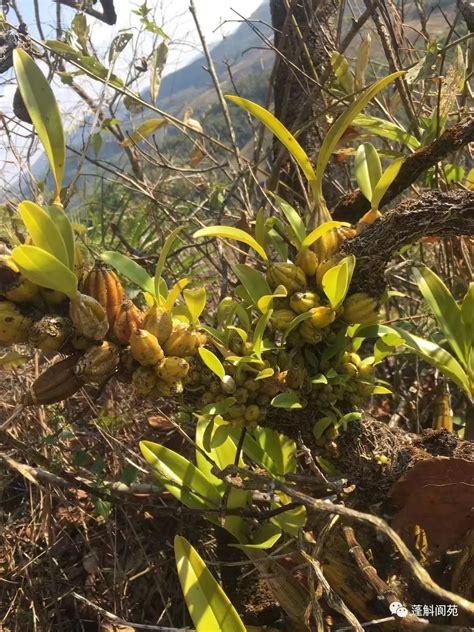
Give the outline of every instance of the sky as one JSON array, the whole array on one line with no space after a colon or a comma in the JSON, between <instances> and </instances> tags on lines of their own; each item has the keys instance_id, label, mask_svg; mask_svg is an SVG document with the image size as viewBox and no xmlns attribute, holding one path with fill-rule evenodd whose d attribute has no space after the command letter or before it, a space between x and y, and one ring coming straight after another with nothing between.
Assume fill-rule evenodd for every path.
<instances>
[{"instance_id":1,"label":"sky","mask_svg":"<svg viewBox=\"0 0 474 632\"><path fill-rule=\"evenodd\" d=\"M195 25L189 10L189 0L147 0L147 5L151 8L155 21L170 38L168 59L163 75L171 73L188 63L202 52ZM263 0L194 0L198 18L208 44L212 46L237 28L241 20L239 14L247 19L259 6ZM111 42L122 29L131 29L136 36L140 27L140 18L131 12L146 0L114 0L118 19L116 25L111 26L87 15L92 42L99 54L107 50ZM66 128L81 122L84 116L85 107L71 89L64 87L57 79L54 84L55 95L63 114ZM114 69L117 75L124 79L133 59L152 52L153 36L147 33L140 37L137 51L133 45L134 39L121 54ZM0 129L0 172L7 181L17 176L18 165L9 145L11 139ZM56 37L57 4L52 0L38 0L42 28L46 39ZM13 70L0 76L0 111L11 115L11 104L16 86L13 80ZM40 39L36 23L33 0L16 0L18 9L31 34ZM103 88L101 83L81 77L80 81L94 97L98 97ZM61 19L64 26L68 26L76 11L61 5ZM14 24L18 24L15 12L11 9L5 17ZM17 136L17 151L21 157L24 141ZM143 85L133 85L131 89L140 90ZM148 83L148 73L144 73L143 81ZM46 66L40 62L40 66L46 72ZM98 1L95 8L101 8Z\"/></svg>"}]
</instances>

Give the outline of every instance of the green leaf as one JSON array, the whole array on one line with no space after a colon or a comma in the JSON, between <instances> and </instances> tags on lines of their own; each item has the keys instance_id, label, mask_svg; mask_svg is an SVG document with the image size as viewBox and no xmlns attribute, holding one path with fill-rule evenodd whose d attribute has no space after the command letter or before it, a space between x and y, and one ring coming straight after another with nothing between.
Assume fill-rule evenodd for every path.
<instances>
[{"instance_id":1,"label":"green leaf","mask_svg":"<svg viewBox=\"0 0 474 632\"><path fill-rule=\"evenodd\" d=\"M126 278L144 291L154 295L154 287L153 280L142 267L127 256L113 251L105 251L100 255L101 259L110 265Z\"/></svg>"},{"instance_id":2,"label":"green leaf","mask_svg":"<svg viewBox=\"0 0 474 632\"><path fill-rule=\"evenodd\" d=\"M339 85L346 94L351 94L354 90L354 78L349 66L349 64L345 56L337 51L334 51L331 56L330 60L333 71L338 81Z\"/></svg>"},{"instance_id":3,"label":"green leaf","mask_svg":"<svg viewBox=\"0 0 474 632\"><path fill-rule=\"evenodd\" d=\"M405 161L405 157L399 157L392 162L385 170L377 182L373 191L371 201L371 208L378 210L381 202L386 192L397 176L401 167Z\"/></svg>"},{"instance_id":4,"label":"green leaf","mask_svg":"<svg viewBox=\"0 0 474 632\"><path fill-rule=\"evenodd\" d=\"M290 322L282 337L283 341L287 339L288 336L298 325L306 320L311 317L311 312L309 311L298 315Z\"/></svg>"},{"instance_id":5,"label":"green leaf","mask_svg":"<svg viewBox=\"0 0 474 632\"><path fill-rule=\"evenodd\" d=\"M196 323L204 310L206 303L206 291L204 287L199 288L191 289L186 289L183 291L183 295L186 305L191 316L191 322Z\"/></svg>"},{"instance_id":6,"label":"green leaf","mask_svg":"<svg viewBox=\"0 0 474 632\"><path fill-rule=\"evenodd\" d=\"M324 275L322 281L323 290L327 297L332 308L336 310L341 306L347 294L351 281L356 261L354 254L341 260L339 264L329 269Z\"/></svg>"},{"instance_id":7,"label":"green leaf","mask_svg":"<svg viewBox=\"0 0 474 632\"><path fill-rule=\"evenodd\" d=\"M208 368L221 380L225 377L225 371L224 367L218 357L212 352L204 347L200 347L198 350L199 355L201 359Z\"/></svg>"},{"instance_id":8,"label":"green leaf","mask_svg":"<svg viewBox=\"0 0 474 632\"><path fill-rule=\"evenodd\" d=\"M302 247L309 247L318 239L323 235L329 231L335 228L344 226L348 227L351 223L335 221L331 220L323 223L308 234L304 239L302 243Z\"/></svg>"},{"instance_id":9,"label":"green leaf","mask_svg":"<svg viewBox=\"0 0 474 632\"><path fill-rule=\"evenodd\" d=\"M230 546L243 550L263 550L271 548L281 537L282 531L280 527L272 522L268 522L259 526L254 533L251 539L251 544L231 544Z\"/></svg>"},{"instance_id":10,"label":"green leaf","mask_svg":"<svg viewBox=\"0 0 474 632\"><path fill-rule=\"evenodd\" d=\"M449 344L460 362L467 368L467 343L460 308L454 299L451 293L441 279L427 267L424 266L413 270L419 288L425 300L435 317Z\"/></svg>"},{"instance_id":11,"label":"green leaf","mask_svg":"<svg viewBox=\"0 0 474 632\"><path fill-rule=\"evenodd\" d=\"M335 424L336 420L335 416L327 416L320 419L314 424L313 429L313 434L316 439L320 439L324 433L331 425Z\"/></svg>"},{"instance_id":12,"label":"green leaf","mask_svg":"<svg viewBox=\"0 0 474 632\"><path fill-rule=\"evenodd\" d=\"M260 464L270 472L276 476L283 476L289 473L295 473L297 464L296 461L296 444L292 439L267 427L257 427L253 432L256 442L262 451L264 458Z\"/></svg>"},{"instance_id":13,"label":"green leaf","mask_svg":"<svg viewBox=\"0 0 474 632\"><path fill-rule=\"evenodd\" d=\"M217 508L220 503L220 494L213 483L189 461L179 454L159 444L148 441L141 441L139 447L145 459L152 467L159 480L173 496L179 500L187 507L204 509L209 508Z\"/></svg>"},{"instance_id":14,"label":"green leaf","mask_svg":"<svg viewBox=\"0 0 474 632\"><path fill-rule=\"evenodd\" d=\"M306 507L300 506L295 508L290 509L271 518L271 522L275 524L286 533L294 538L298 536L301 528L303 528L306 523L307 516ZM273 509L289 503L291 499L280 492L279 495L280 499L284 498L286 502L282 503L272 502L271 507Z\"/></svg>"},{"instance_id":15,"label":"green leaf","mask_svg":"<svg viewBox=\"0 0 474 632\"><path fill-rule=\"evenodd\" d=\"M373 83L366 91L355 100L347 110L343 112L329 130L320 148L316 168L315 199L317 207L326 207L322 190L323 178L326 167L337 144L348 127L374 96L391 82L403 75L405 71L398 71Z\"/></svg>"},{"instance_id":16,"label":"green leaf","mask_svg":"<svg viewBox=\"0 0 474 632\"><path fill-rule=\"evenodd\" d=\"M180 226L175 229L169 234L164 243L161 249L160 255L157 264L155 272L154 285L154 293L157 300L160 296L160 283L163 270L165 265L166 259L179 233L183 230L184 226Z\"/></svg>"},{"instance_id":17,"label":"green leaf","mask_svg":"<svg viewBox=\"0 0 474 632\"><path fill-rule=\"evenodd\" d=\"M357 334L367 338L384 336L387 334L395 334L400 337L403 341L405 348L419 356L447 376L461 388L472 400L474 395L466 373L461 365L450 353L435 343L419 337L403 329L390 327L386 325L363 325L357 330Z\"/></svg>"},{"instance_id":18,"label":"green leaf","mask_svg":"<svg viewBox=\"0 0 474 632\"><path fill-rule=\"evenodd\" d=\"M300 167L312 188L313 188L316 177L313 167L305 151L293 135L289 131L274 115L264 108L257 104L243 98L231 95L225 95L226 98L240 106L258 119L276 136L285 147Z\"/></svg>"},{"instance_id":19,"label":"green leaf","mask_svg":"<svg viewBox=\"0 0 474 632\"><path fill-rule=\"evenodd\" d=\"M255 354L260 361L263 350L263 339L264 333L271 316L273 310L269 310L260 317L257 322L255 326L252 347Z\"/></svg>"},{"instance_id":20,"label":"green leaf","mask_svg":"<svg viewBox=\"0 0 474 632\"><path fill-rule=\"evenodd\" d=\"M300 248L306 236L306 230L304 222L298 212L288 203L276 194L270 191L266 192L274 199L277 206L285 216L293 231L298 241L297 247Z\"/></svg>"},{"instance_id":21,"label":"green leaf","mask_svg":"<svg viewBox=\"0 0 474 632\"><path fill-rule=\"evenodd\" d=\"M384 386L379 385L375 385L371 395L389 394L393 394L393 392L388 388Z\"/></svg>"},{"instance_id":22,"label":"green leaf","mask_svg":"<svg viewBox=\"0 0 474 632\"><path fill-rule=\"evenodd\" d=\"M272 400L271 405L276 408L293 409L299 409L303 408L298 396L296 393L288 392L277 394Z\"/></svg>"},{"instance_id":23,"label":"green leaf","mask_svg":"<svg viewBox=\"0 0 474 632\"><path fill-rule=\"evenodd\" d=\"M34 283L42 287L53 289L62 292L73 299L77 294L77 278L73 272L58 259L44 250L35 246L27 245L21 245L13 250L12 255L13 259L24 276Z\"/></svg>"},{"instance_id":24,"label":"green leaf","mask_svg":"<svg viewBox=\"0 0 474 632\"><path fill-rule=\"evenodd\" d=\"M263 379L267 379L273 376L275 372L273 368L271 367L267 367L259 372L255 377L255 381L261 380Z\"/></svg>"},{"instance_id":25,"label":"green leaf","mask_svg":"<svg viewBox=\"0 0 474 632\"><path fill-rule=\"evenodd\" d=\"M18 210L24 224L30 235L35 246L46 251L61 261L65 266L70 267L69 259L65 244L61 234L56 225L49 214L35 203L27 201L19 203Z\"/></svg>"},{"instance_id":26,"label":"green leaf","mask_svg":"<svg viewBox=\"0 0 474 632\"><path fill-rule=\"evenodd\" d=\"M58 106L52 90L47 80L35 62L24 49L15 48L13 52L13 62L20 92L35 129L46 153L55 182L55 202L59 202L59 198L65 166L65 142L62 121Z\"/></svg>"},{"instance_id":27,"label":"green leaf","mask_svg":"<svg viewBox=\"0 0 474 632\"><path fill-rule=\"evenodd\" d=\"M399 142L413 150L420 148L421 144L415 137L410 134L402 127L392 122L369 115L363 114L359 114L353 121L353 125L360 127L370 132L375 135L395 141Z\"/></svg>"},{"instance_id":28,"label":"green leaf","mask_svg":"<svg viewBox=\"0 0 474 632\"><path fill-rule=\"evenodd\" d=\"M208 237L218 237L238 241L249 246L257 252L265 261L268 260L268 256L262 246L248 233L243 230L229 226L221 226L217 225L203 228L197 231L193 234L193 238Z\"/></svg>"},{"instance_id":29,"label":"green leaf","mask_svg":"<svg viewBox=\"0 0 474 632\"><path fill-rule=\"evenodd\" d=\"M371 202L374 189L382 174L382 169L380 159L376 148L370 143L362 143L357 150L355 160L355 174L358 185L363 195Z\"/></svg>"},{"instance_id":30,"label":"green leaf","mask_svg":"<svg viewBox=\"0 0 474 632\"><path fill-rule=\"evenodd\" d=\"M256 306L261 297L273 294L264 275L253 268L245 264L237 264L231 267L232 269L244 287L252 301Z\"/></svg>"},{"instance_id":31,"label":"green leaf","mask_svg":"<svg viewBox=\"0 0 474 632\"><path fill-rule=\"evenodd\" d=\"M185 538L177 535L174 541L175 556L178 573L184 597L192 620L197 632L245 632L246 629L234 607L221 587L214 578L197 552Z\"/></svg>"},{"instance_id":32,"label":"green leaf","mask_svg":"<svg viewBox=\"0 0 474 632\"><path fill-rule=\"evenodd\" d=\"M53 205L49 205L46 209L61 235L66 248L68 260L68 267L72 270L74 269L75 257L75 236L73 227L67 215L62 206Z\"/></svg>"},{"instance_id":33,"label":"green leaf","mask_svg":"<svg viewBox=\"0 0 474 632\"><path fill-rule=\"evenodd\" d=\"M263 313L264 313L271 309L273 304L273 300L277 298L285 298L288 294L286 287L280 284L271 294L263 296L258 300L257 305L258 309Z\"/></svg>"},{"instance_id":34,"label":"green leaf","mask_svg":"<svg viewBox=\"0 0 474 632\"><path fill-rule=\"evenodd\" d=\"M167 120L162 118L154 118L145 121L127 138L120 143L124 147L129 147L149 137L159 129L167 125Z\"/></svg>"}]
</instances>

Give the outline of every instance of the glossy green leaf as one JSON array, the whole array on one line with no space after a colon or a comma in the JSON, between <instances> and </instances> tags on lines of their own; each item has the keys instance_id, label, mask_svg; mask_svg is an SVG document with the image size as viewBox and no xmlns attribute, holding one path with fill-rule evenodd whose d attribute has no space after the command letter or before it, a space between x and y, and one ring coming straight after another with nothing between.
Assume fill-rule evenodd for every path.
<instances>
[{"instance_id":1,"label":"glossy green leaf","mask_svg":"<svg viewBox=\"0 0 474 632\"><path fill-rule=\"evenodd\" d=\"M65 244L61 234L49 213L33 202L27 201L19 203L18 211L25 226L32 239L34 245L46 251L61 261L67 267L69 267L69 259Z\"/></svg>"},{"instance_id":2,"label":"glossy green leaf","mask_svg":"<svg viewBox=\"0 0 474 632\"><path fill-rule=\"evenodd\" d=\"M211 227L206 227L199 230L194 233L193 238L208 237L216 237L234 240L245 244L249 246L259 254L265 261L268 260L268 256L262 246L248 233L241 229L229 226L209 226Z\"/></svg>"},{"instance_id":3,"label":"glossy green leaf","mask_svg":"<svg viewBox=\"0 0 474 632\"><path fill-rule=\"evenodd\" d=\"M354 78L347 60L345 56L337 51L334 51L331 56L330 62L331 62L332 69L338 81L339 85L346 94L351 94L354 90Z\"/></svg>"},{"instance_id":4,"label":"glossy green leaf","mask_svg":"<svg viewBox=\"0 0 474 632\"><path fill-rule=\"evenodd\" d=\"M302 247L307 247L311 246L314 242L326 233L335 228L344 226L349 228L350 223L331 220L323 223L308 234L304 239L302 243Z\"/></svg>"},{"instance_id":5,"label":"glossy green leaf","mask_svg":"<svg viewBox=\"0 0 474 632\"><path fill-rule=\"evenodd\" d=\"M285 147L300 167L312 189L314 186L316 176L312 165L305 151L296 139L282 123L270 112L256 103L240 97L229 95L225 95L227 99L235 103L250 113L263 123L280 141Z\"/></svg>"},{"instance_id":6,"label":"glossy green leaf","mask_svg":"<svg viewBox=\"0 0 474 632\"><path fill-rule=\"evenodd\" d=\"M184 278L177 281L169 291L165 300L161 287L163 281L162 277L159 282L159 295L161 299L160 304L167 310L171 310L175 309L175 313L179 310L179 306L175 306L177 300L179 296L186 286L191 283L191 278ZM184 311L186 317L190 316L189 315L187 309L182 311Z\"/></svg>"},{"instance_id":7,"label":"glossy green leaf","mask_svg":"<svg viewBox=\"0 0 474 632\"><path fill-rule=\"evenodd\" d=\"M447 351L435 343L424 339L417 336L400 328L395 328L384 325L361 325L357 331L358 335L368 338L385 336L387 334L395 334L400 337L403 341L405 349L414 353L442 372L455 382L471 399L473 398L472 387L464 370L460 363Z\"/></svg>"},{"instance_id":8,"label":"glossy green leaf","mask_svg":"<svg viewBox=\"0 0 474 632\"><path fill-rule=\"evenodd\" d=\"M73 227L67 215L62 206L54 205L49 205L46 209L61 235L66 248L68 260L68 267L72 270L74 269L75 257L75 236Z\"/></svg>"},{"instance_id":9,"label":"glossy green leaf","mask_svg":"<svg viewBox=\"0 0 474 632\"><path fill-rule=\"evenodd\" d=\"M415 137L410 134L402 127L392 122L369 115L363 114L359 114L353 121L353 125L360 127L375 135L395 141L399 142L413 150L420 148L421 144Z\"/></svg>"},{"instance_id":10,"label":"glossy green leaf","mask_svg":"<svg viewBox=\"0 0 474 632\"><path fill-rule=\"evenodd\" d=\"M127 256L113 251L105 251L100 256L103 261L110 265L127 279L139 287L144 291L154 295L154 287L153 280L143 268Z\"/></svg>"},{"instance_id":11,"label":"glossy green leaf","mask_svg":"<svg viewBox=\"0 0 474 632\"><path fill-rule=\"evenodd\" d=\"M466 357L467 345L460 308L454 299L451 293L442 280L431 270L428 267L424 266L413 270L419 288L426 302L433 313L450 346L456 355L458 359L465 367L467 366Z\"/></svg>"},{"instance_id":12,"label":"glossy green leaf","mask_svg":"<svg viewBox=\"0 0 474 632\"><path fill-rule=\"evenodd\" d=\"M198 350L199 355L201 359L208 368L221 380L225 377L225 371L224 367L218 357L212 352L204 347L200 347Z\"/></svg>"},{"instance_id":13,"label":"glossy green leaf","mask_svg":"<svg viewBox=\"0 0 474 632\"><path fill-rule=\"evenodd\" d=\"M372 194L371 203L372 208L378 210L381 202L385 194L397 176L405 160L405 157L399 157L392 162L385 170L380 177L376 184Z\"/></svg>"},{"instance_id":14,"label":"glossy green leaf","mask_svg":"<svg viewBox=\"0 0 474 632\"><path fill-rule=\"evenodd\" d=\"M289 473L294 473L296 470L296 443L290 438L267 427L257 427L253 432L255 440L265 456L262 466L269 470L273 474L277 476L283 476Z\"/></svg>"},{"instance_id":15,"label":"glossy green leaf","mask_svg":"<svg viewBox=\"0 0 474 632\"><path fill-rule=\"evenodd\" d=\"M252 347L255 354L260 361L263 350L263 342L265 330L267 326L271 316L273 310L269 310L260 317L257 322L255 326Z\"/></svg>"},{"instance_id":16,"label":"glossy green leaf","mask_svg":"<svg viewBox=\"0 0 474 632\"><path fill-rule=\"evenodd\" d=\"M346 130L355 118L376 95L379 92L390 83L404 74L404 71L398 71L375 82L345 110L328 131L319 151L316 168L315 199L317 207L326 207L322 189L324 172L334 150L337 144Z\"/></svg>"},{"instance_id":17,"label":"glossy green leaf","mask_svg":"<svg viewBox=\"0 0 474 632\"><path fill-rule=\"evenodd\" d=\"M124 147L129 147L147 138L153 134L159 129L167 125L167 119L158 118L160 119L155 118L147 120L143 123L127 138L120 144Z\"/></svg>"},{"instance_id":18,"label":"glossy green leaf","mask_svg":"<svg viewBox=\"0 0 474 632\"><path fill-rule=\"evenodd\" d=\"M298 325L306 320L311 317L311 312L309 311L298 315L290 322L282 337L282 340L286 340L288 336Z\"/></svg>"},{"instance_id":19,"label":"glossy green leaf","mask_svg":"<svg viewBox=\"0 0 474 632\"><path fill-rule=\"evenodd\" d=\"M325 416L316 422L313 427L313 434L316 439L320 439L326 430L331 426L335 424L336 420L335 416Z\"/></svg>"},{"instance_id":20,"label":"glossy green leaf","mask_svg":"<svg viewBox=\"0 0 474 632\"><path fill-rule=\"evenodd\" d=\"M77 293L77 278L73 272L58 259L46 251L35 246L27 245L21 245L13 250L12 255L14 261L24 276L37 285L62 292L71 298L75 297Z\"/></svg>"},{"instance_id":21,"label":"glossy green leaf","mask_svg":"<svg viewBox=\"0 0 474 632\"><path fill-rule=\"evenodd\" d=\"M263 296L258 300L257 305L258 309L263 313L267 312L268 310L272 308L274 299L285 298L288 294L286 287L280 284L274 291L273 293Z\"/></svg>"},{"instance_id":22,"label":"glossy green leaf","mask_svg":"<svg viewBox=\"0 0 474 632\"><path fill-rule=\"evenodd\" d=\"M178 573L184 597L192 620L197 632L245 632L246 629L234 607L221 587L214 578L197 552L185 538L177 535L174 541L175 556Z\"/></svg>"},{"instance_id":23,"label":"glossy green leaf","mask_svg":"<svg viewBox=\"0 0 474 632\"><path fill-rule=\"evenodd\" d=\"M173 496L179 500L186 506L192 508L217 508L220 503L220 495L214 484L195 466L181 455L159 444L148 441L141 441L139 447L145 459L152 467L159 480Z\"/></svg>"},{"instance_id":24,"label":"glossy green leaf","mask_svg":"<svg viewBox=\"0 0 474 632\"><path fill-rule=\"evenodd\" d=\"M356 153L354 166L356 179L359 187L362 193L370 203L374 189L382 174L382 168L380 158L376 149L371 143L362 143L358 148Z\"/></svg>"},{"instance_id":25,"label":"glossy green leaf","mask_svg":"<svg viewBox=\"0 0 474 632\"><path fill-rule=\"evenodd\" d=\"M271 367L267 367L259 372L255 377L255 381L261 380L263 379L267 379L274 376L275 372L275 370Z\"/></svg>"},{"instance_id":26,"label":"glossy green leaf","mask_svg":"<svg viewBox=\"0 0 474 632\"><path fill-rule=\"evenodd\" d=\"M297 240L297 247L300 248L306 236L306 228L303 220L297 211L289 204L279 196L273 192L267 191L267 192L275 201L276 206L278 207L285 216L295 235Z\"/></svg>"},{"instance_id":27,"label":"glossy green leaf","mask_svg":"<svg viewBox=\"0 0 474 632\"><path fill-rule=\"evenodd\" d=\"M276 408L293 409L299 409L303 408L300 399L296 393L288 392L277 394L272 400L271 405Z\"/></svg>"},{"instance_id":28,"label":"glossy green leaf","mask_svg":"<svg viewBox=\"0 0 474 632\"><path fill-rule=\"evenodd\" d=\"M302 504L301 506L288 510L275 516L270 521L275 524L287 534L294 538L298 536L301 528L305 527L307 516L306 506L305 508ZM281 493L278 494L280 500L285 499L284 503L273 501L271 505L272 509L282 506L291 502L291 498Z\"/></svg>"},{"instance_id":29,"label":"glossy green leaf","mask_svg":"<svg viewBox=\"0 0 474 632\"><path fill-rule=\"evenodd\" d=\"M329 269L324 275L322 281L323 290L327 297L332 308L336 310L341 306L348 292L356 262L355 256L351 255L341 260L339 264Z\"/></svg>"},{"instance_id":30,"label":"glossy green leaf","mask_svg":"<svg viewBox=\"0 0 474 632\"><path fill-rule=\"evenodd\" d=\"M179 233L183 230L184 226L180 226L173 230L168 236L165 240L161 249L155 272L154 285L154 290L155 296L158 300L160 297L160 283L162 274L166 261L170 251Z\"/></svg>"},{"instance_id":31,"label":"glossy green leaf","mask_svg":"<svg viewBox=\"0 0 474 632\"><path fill-rule=\"evenodd\" d=\"M272 522L268 522L259 526L255 531L251 539L251 543L247 544L231 544L230 546L244 550L263 550L271 548L281 537L282 531L280 527Z\"/></svg>"},{"instance_id":32,"label":"glossy green leaf","mask_svg":"<svg viewBox=\"0 0 474 632\"><path fill-rule=\"evenodd\" d=\"M183 292L184 300L192 319L193 323L197 322L205 308L206 302L206 291L204 287L200 287L202 288L186 289Z\"/></svg>"},{"instance_id":33,"label":"glossy green leaf","mask_svg":"<svg viewBox=\"0 0 474 632\"><path fill-rule=\"evenodd\" d=\"M264 275L253 268L245 264L237 264L231 267L232 269L246 290L253 303L257 305L260 298L266 295L271 295L272 291Z\"/></svg>"},{"instance_id":34,"label":"glossy green leaf","mask_svg":"<svg viewBox=\"0 0 474 632\"><path fill-rule=\"evenodd\" d=\"M13 53L13 63L20 92L35 129L46 153L55 182L55 201L59 202L59 196L62 184L65 165L65 143L62 120L54 94L47 80L35 62L23 48L14 48Z\"/></svg>"}]
</instances>

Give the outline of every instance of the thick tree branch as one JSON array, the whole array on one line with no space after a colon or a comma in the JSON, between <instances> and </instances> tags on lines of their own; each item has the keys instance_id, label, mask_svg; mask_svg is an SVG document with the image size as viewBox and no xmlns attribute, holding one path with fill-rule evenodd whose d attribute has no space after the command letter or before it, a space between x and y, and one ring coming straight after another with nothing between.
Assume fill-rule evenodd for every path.
<instances>
[{"instance_id":1,"label":"thick tree branch","mask_svg":"<svg viewBox=\"0 0 474 632\"><path fill-rule=\"evenodd\" d=\"M385 289L385 269L394 252L404 245L414 243L424 236L439 236L448 237L466 235L474 235L474 191L457 190L446 193L438 192L429 192L415 199L404 202L394 209L386 213L383 218L367 228L361 235L344 243L340 253L343 257L354 253L357 259L357 264L351 287L353 291L364 291L374 296L381 296Z\"/></svg>"},{"instance_id":2,"label":"thick tree branch","mask_svg":"<svg viewBox=\"0 0 474 632\"><path fill-rule=\"evenodd\" d=\"M381 204L387 204L416 181L421 174L451 153L460 149L474 140L474 117L469 117L444 132L441 137L428 146L420 149L406 159L397 177L389 188L383 199ZM333 210L333 219L356 223L361 216L370 209L370 204L360 190L356 191L345 196L337 203Z\"/></svg>"}]
</instances>

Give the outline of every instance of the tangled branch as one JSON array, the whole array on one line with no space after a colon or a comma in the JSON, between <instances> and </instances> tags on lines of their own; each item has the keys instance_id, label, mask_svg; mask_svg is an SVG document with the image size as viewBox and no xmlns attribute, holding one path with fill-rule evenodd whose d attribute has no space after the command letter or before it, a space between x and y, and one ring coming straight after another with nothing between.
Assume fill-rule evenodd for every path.
<instances>
[{"instance_id":1,"label":"tangled branch","mask_svg":"<svg viewBox=\"0 0 474 632\"><path fill-rule=\"evenodd\" d=\"M387 191L382 201L382 205L386 205L414 183L418 177L448 155L460 149L474 140L474 117L469 117L444 132L438 139L428 146L420 149L406 159L394 181ZM343 197L336 205L333 210L333 219L355 223L366 212L370 209L370 203L358 188L357 190Z\"/></svg>"},{"instance_id":2,"label":"tangled branch","mask_svg":"<svg viewBox=\"0 0 474 632\"><path fill-rule=\"evenodd\" d=\"M413 200L406 201L385 214L383 218L369 227L359 236L344 243L340 252L341 256L356 255L357 265L353 278L352 287L354 291L365 291L374 296L379 296L385 291L385 269L394 252L404 245L413 243L423 237L432 236L449 237L467 235L474 235L474 192L457 190L445 193L439 192L428 192Z\"/></svg>"}]
</instances>

